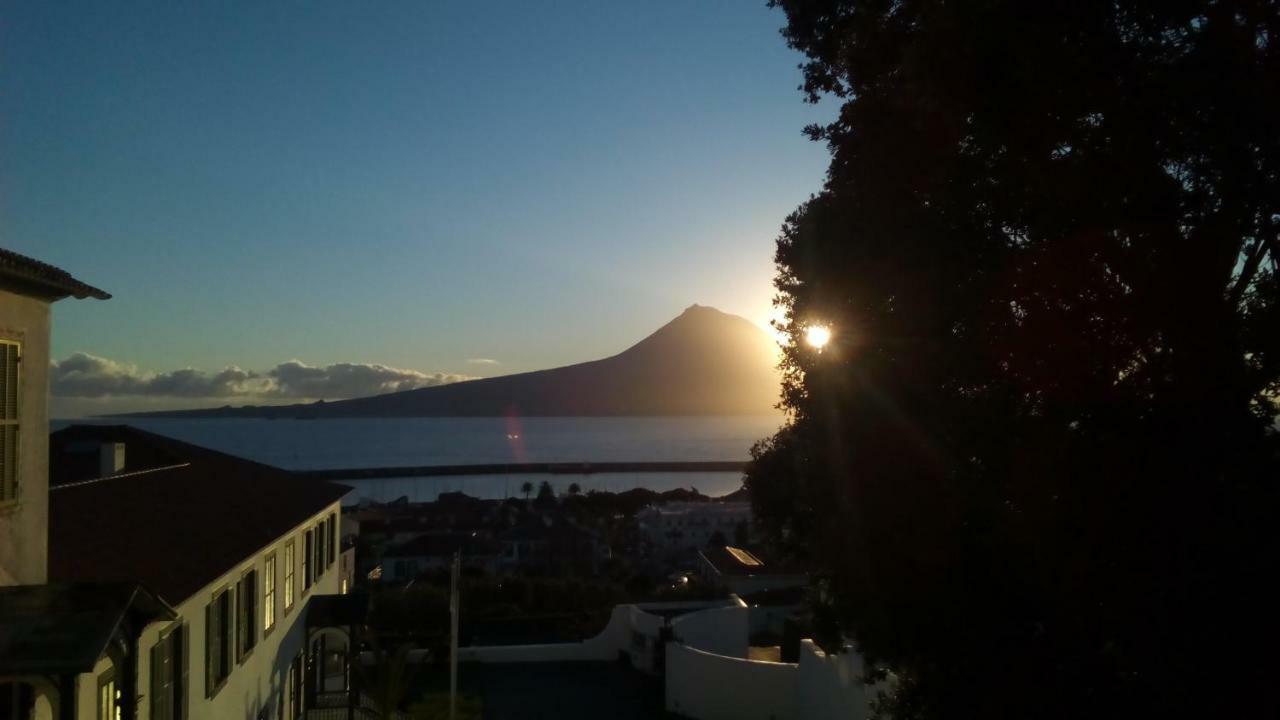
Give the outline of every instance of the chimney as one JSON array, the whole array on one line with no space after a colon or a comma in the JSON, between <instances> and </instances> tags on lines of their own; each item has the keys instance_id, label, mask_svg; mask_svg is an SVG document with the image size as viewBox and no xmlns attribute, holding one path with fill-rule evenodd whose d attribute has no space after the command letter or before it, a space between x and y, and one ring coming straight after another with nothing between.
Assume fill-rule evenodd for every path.
<instances>
[{"instance_id":1,"label":"chimney","mask_svg":"<svg viewBox=\"0 0 1280 720\"><path fill-rule=\"evenodd\" d=\"M100 444L99 451L99 470L98 477L106 477L117 474L124 469L126 456L125 451L126 447L124 443L116 442L109 442Z\"/></svg>"}]
</instances>

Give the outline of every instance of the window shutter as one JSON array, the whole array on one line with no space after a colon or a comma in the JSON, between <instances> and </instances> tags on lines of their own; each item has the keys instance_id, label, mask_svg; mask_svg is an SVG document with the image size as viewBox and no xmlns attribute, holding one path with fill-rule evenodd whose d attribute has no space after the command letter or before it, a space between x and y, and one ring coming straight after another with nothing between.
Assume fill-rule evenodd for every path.
<instances>
[{"instance_id":1,"label":"window shutter","mask_svg":"<svg viewBox=\"0 0 1280 720\"><path fill-rule=\"evenodd\" d=\"M163 647L166 640L159 640L150 650L150 704L151 712L150 716L152 720L160 720L166 717L163 710L162 693L163 684L161 667L163 662Z\"/></svg>"},{"instance_id":2,"label":"window shutter","mask_svg":"<svg viewBox=\"0 0 1280 720\"><path fill-rule=\"evenodd\" d=\"M235 587L236 608L233 614L236 620L235 629L235 650L237 663L241 663L248 649L246 631L246 625L244 621L243 614L245 607L245 578L241 578Z\"/></svg>"},{"instance_id":3,"label":"window shutter","mask_svg":"<svg viewBox=\"0 0 1280 720\"><path fill-rule=\"evenodd\" d=\"M257 570L252 570L245 577L246 588L245 593L245 603L244 620L246 627L246 652L256 646L257 632L259 625L257 617L258 608L257 597Z\"/></svg>"},{"instance_id":4,"label":"window shutter","mask_svg":"<svg viewBox=\"0 0 1280 720\"><path fill-rule=\"evenodd\" d=\"M217 657L217 645L220 639L220 633L216 625L217 611L216 607L218 603L216 599L206 606L205 620L206 636L205 667L206 697L212 697L215 684Z\"/></svg>"},{"instance_id":5,"label":"window shutter","mask_svg":"<svg viewBox=\"0 0 1280 720\"><path fill-rule=\"evenodd\" d=\"M229 675L236 661L235 652L237 632L236 613L236 592L232 589L227 589L223 594L224 610L222 624L220 628L222 632L222 659L219 672L218 680L221 681Z\"/></svg>"},{"instance_id":6,"label":"window shutter","mask_svg":"<svg viewBox=\"0 0 1280 720\"><path fill-rule=\"evenodd\" d=\"M188 635L188 626L184 623L174 630L172 651L174 658L174 665L178 678L173 694L175 706L173 716L178 719L187 720L189 701L187 693L189 688Z\"/></svg>"},{"instance_id":7,"label":"window shutter","mask_svg":"<svg viewBox=\"0 0 1280 720\"><path fill-rule=\"evenodd\" d=\"M16 342L0 341L0 501L16 500L18 496L18 484L19 388L20 381L19 370L20 347Z\"/></svg>"},{"instance_id":8,"label":"window shutter","mask_svg":"<svg viewBox=\"0 0 1280 720\"><path fill-rule=\"evenodd\" d=\"M328 539L330 548L329 555L329 565L333 564L338 554L337 533L337 519L334 514L330 514L329 519L329 532Z\"/></svg>"}]
</instances>

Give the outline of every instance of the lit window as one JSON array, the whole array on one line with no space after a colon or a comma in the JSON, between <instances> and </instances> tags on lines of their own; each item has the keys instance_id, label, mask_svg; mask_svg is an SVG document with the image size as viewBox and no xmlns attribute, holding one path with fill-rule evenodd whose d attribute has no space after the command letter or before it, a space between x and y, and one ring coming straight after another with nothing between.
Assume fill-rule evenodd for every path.
<instances>
[{"instance_id":1,"label":"lit window","mask_svg":"<svg viewBox=\"0 0 1280 720\"><path fill-rule=\"evenodd\" d=\"M98 720L121 720L120 693L116 686L114 679L114 670L109 670L99 678L98 691Z\"/></svg>"},{"instance_id":2,"label":"lit window","mask_svg":"<svg viewBox=\"0 0 1280 720\"><path fill-rule=\"evenodd\" d=\"M284 551L284 608L287 613L292 606L294 601L294 579L295 557L295 543L291 539L286 545Z\"/></svg>"},{"instance_id":3,"label":"lit window","mask_svg":"<svg viewBox=\"0 0 1280 720\"><path fill-rule=\"evenodd\" d=\"M20 346L17 342L9 340L0 340L0 504L18 500L19 480L18 468L19 424Z\"/></svg>"},{"instance_id":4,"label":"lit window","mask_svg":"<svg viewBox=\"0 0 1280 720\"><path fill-rule=\"evenodd\" d=\"M264 634L272 629L275 623L276 605L276 557L274 553L265 557L263 583L264 592L263 605L263 620Z\"/></svg>"}]
</instances>

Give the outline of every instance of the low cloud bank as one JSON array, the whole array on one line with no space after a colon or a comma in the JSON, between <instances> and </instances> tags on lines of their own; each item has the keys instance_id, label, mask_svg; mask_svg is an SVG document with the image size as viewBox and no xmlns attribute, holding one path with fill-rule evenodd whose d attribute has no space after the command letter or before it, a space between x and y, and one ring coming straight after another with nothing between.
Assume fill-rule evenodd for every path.
<instances>
[{"instance_id":1,"label":"low cloud bank","mask_svg":"<svg viewBox=\"0 0 1280 720\"><path fill-rule=\"evenodd\" d=\"M298 360L284 362L265 372L251 371L232 366L215 373L190 368L160 373L147 372L129 364L80 352L51 365L51 392L55 397L78 398L140 397L171 398L229 398L275 400L341 399L374 395L446 384L475 378L469 376L442 372L428 373L376 364L338 363L325 366L310 366Z\"/></svg>"}]
</instances>

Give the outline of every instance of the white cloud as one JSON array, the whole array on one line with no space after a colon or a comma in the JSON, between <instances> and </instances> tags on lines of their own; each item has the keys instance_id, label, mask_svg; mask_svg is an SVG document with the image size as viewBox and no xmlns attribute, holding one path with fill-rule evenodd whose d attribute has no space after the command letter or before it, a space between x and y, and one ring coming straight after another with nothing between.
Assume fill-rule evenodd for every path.
<instances>
[{"instance_id":1,"label":"white cloud","mask_svg":"<svg viewBox=\"0 0 1280 720\"><path fill-rule=\"evenodd\" d=\"M466 361L471 364L488 365L497 365L501 364L499 360L480 357L482 358L470 358Z\"/></svg>"},{"instance_id":2,"label":"white cloud","mask_svg":"<svg viewBox=\"0 0 1280 720\"><path fill-rule=\"evenodd\" d=\"M146 397L159 398L235 398L250 402L275 400L340 399L373 395L445 384L474 378L464 375L438 372L428 373L376 364L337 363L325 366L310 366L298 360L284 362L265 372L248 371L232 366L215 373L189 368L161 373L148 372L126 363L79 352L51 365L51 392L55 397L76 398Z\"/></svg>"},{"instance_id":3,"label":"white cloud","mask_svg":"<svg viewBox=\"0 0 1280 720\"><path fill-rule=\"evenodd\" d=\"M350 398L395 392L439 385L471 379L469 376L441 372L429 373L390 367L379 364L363 364L341 363L320 367L309 366L297 359L277 365L267 374L275 383L274 392L280 396L295 398Z\"/></svg>"},{"instance_id":4,"label":"white cloud","mask_svg":"<svg viewBox=\"0 0 1280 720\"><path fill-rule=\"evenodd\" d=\"M51 390L54 395L93 398L124 395L143 395L197 398L214 398L253 395L269 390L270 381L259 374L232 366L214 374L189 368L163 373L144 372L135 366L77 351L61 362L51 364Z\"/></svg>"}]
</instances>

